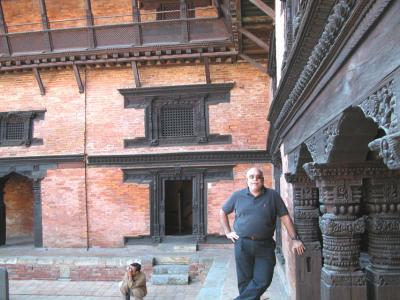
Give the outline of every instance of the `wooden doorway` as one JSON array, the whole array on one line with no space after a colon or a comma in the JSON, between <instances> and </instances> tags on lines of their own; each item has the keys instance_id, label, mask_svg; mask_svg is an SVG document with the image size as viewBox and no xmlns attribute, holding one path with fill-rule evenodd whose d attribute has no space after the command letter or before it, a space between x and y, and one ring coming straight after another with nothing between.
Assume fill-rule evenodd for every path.
<instances>
[{"instance_id":1,"label":"wooden doorway","mask_svg":"<svg viewBox=\"0 0 400 300\"><path fill-rule=\"evenodd\" d=\"M193 198L193 187L192 180L165 180L165 235L191 235L193 232L192 228L193 226L193 210L192 206Z\"/></svg>"}]
</instances>

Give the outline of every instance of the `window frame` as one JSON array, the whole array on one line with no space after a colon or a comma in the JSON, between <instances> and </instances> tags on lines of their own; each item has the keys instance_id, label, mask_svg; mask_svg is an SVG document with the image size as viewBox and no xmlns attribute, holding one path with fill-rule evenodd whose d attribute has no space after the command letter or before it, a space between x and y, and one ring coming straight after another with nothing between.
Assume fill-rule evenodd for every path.
<instances>
[{"instance_id":1,"label":"window frame","mask_svg":"<svg viewBox=\"0 0 400 300\"><path fill-rule=\"evenodd\" d=\"M145 88L123 89L118 90L124 96L125 108L145 109L145 136L132 139L124 139L124 148L163 146L196 145L197 144L228 144L232 142L231 135L210 134L209 125L209 116L208 107L211 105L230 101L230 91L234 84L232 83L225 83L221 84L213 84L191 85ZM193 127L194 135L190 136L166 137L161 135L161 109L166 106L186 107L193 106Z\"/></svg>"},{"instance_id":2,"label":"window frame","mask_svg":"<svg viewBox=\"0 0 400 300\"><path fill-rule=\"evenodd\" d=\"M26 145L24 146L29 147L33 142L42 141L42 140L33 138L33 121L37 116L42 115L43 111L17 111L15 112L0 112L0 147L19 146ZM21 139L7 139L7 125L12 118L20 118L24 126L23 131L23 135Z\"/></svg>"}]
</instances>

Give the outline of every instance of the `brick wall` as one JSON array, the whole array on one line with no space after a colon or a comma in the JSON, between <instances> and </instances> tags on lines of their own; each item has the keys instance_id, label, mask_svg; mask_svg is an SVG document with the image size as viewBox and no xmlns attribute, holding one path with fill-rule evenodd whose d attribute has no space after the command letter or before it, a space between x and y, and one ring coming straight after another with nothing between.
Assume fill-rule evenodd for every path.
<instances>
[{"instance_id":1,"label":"brick wall","mask_svg":"<svg viewBox=\"0 0 400 300\"><path fill-rule=\"evenodd\" d=\"M19 175L12 175L7 181L4 188L4 201L6 208L6 238L31 237L33 236L33 225L34 221L33 216L34 216L33 209L33 197L32 184L29 179Z\"/></svg>"},{"instance_id":2,"label":"brick wall","mask_svg":"<svg viewBox=\"0 0 400 300\"><path fill-rule=\"evenodd\" d=\"M123 140L144 136L144 109L123 109L123 98L117 89L133 87L133 78L130 68L108 68L100 71L93 69L87 71L87 93L88 113L87 136L88 140L87 149L89 154L120 153L155 153L180 151L245 150L258 150L265 149L268 125L266 120L269 102L269 81L268 76L264 75L253 76L256 69L244 63L230 64L211 65L212 83L236 82L231 92L231 103L223 103L209 106L210 128L210 133L232 134L232 144L222 145L215 145L160 147L123 149ZM140 74L143 87L191 84L205 84L204 67L188 65L190 66L158 66L140 67ZM108 128L100 136L98 128ZM107 114L105 118L104 109L107 104Z\"/></svg>"},{"instance_id":3,"label":"brick wall","mask_svg":"<svg viewBox=\"0 0 400 300\"><path fill-rule=\"evenodd\" d=\"M42 209L43 243L45 247L86 247L87 243L86 217L85 172L84 168L74 168L66 166L60 168L55 170L49 170L46 177L42 181Z\"/></svg>"},{"instance_id":4,"label":"brick wall","mask_svg":"<svg viewBox=\"0 0 400 300\"><path fill-rule=\"evenodd\" d=\"M89 243L91 246L112 247L121 247L123 244L123 236L146 235L150 235L150 219L149 190L148 185L144 185L131 183L123 183L122 172L120 169L108 168L88 168L88 196L89 218Z\"/></svg>"}]
</instances>

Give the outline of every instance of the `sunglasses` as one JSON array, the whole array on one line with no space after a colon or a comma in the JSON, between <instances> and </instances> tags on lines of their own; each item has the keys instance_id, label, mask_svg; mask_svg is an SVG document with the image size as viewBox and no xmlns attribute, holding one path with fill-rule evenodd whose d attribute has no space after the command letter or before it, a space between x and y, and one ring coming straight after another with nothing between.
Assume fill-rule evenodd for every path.
<instances>
[{"instance_id":1,"label":"sunglasses","mask_svg":"<svg viewBox=\"0 0 400 300\"><path fill-rule=\"evenodd\" d=\"M249 179L263 180L264 179L263 175L249 175L248 178Z\"/></svg>"}]
</instances>

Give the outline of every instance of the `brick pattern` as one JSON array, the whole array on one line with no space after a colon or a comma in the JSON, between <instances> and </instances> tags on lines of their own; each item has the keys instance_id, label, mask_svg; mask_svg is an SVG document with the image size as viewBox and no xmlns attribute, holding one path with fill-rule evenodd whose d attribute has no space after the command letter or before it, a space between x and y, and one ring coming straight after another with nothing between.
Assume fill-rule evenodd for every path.
<instances>
[{"instance_id":1,"label":"brick pattern","mask_svg":"<svg viewBox=\"0 0 400 300\"><path fill-rule=\"evenodd\" d=\"M88 197L89 219L89 246L112 247L119 247L123 246L123 236L150 235L150 215L149 192L148 185L144 185L128 183L123 183L122 173L121 169L88 168Z\"/></svg>"},{"instance_id":2,"label":"brick pattern","mask_svg":"<svg viewBox=\"0 0 400 300\"><path fill-rule=\"evenodd\" d=\"M13 238L33 236L33 225L34 221L33 216L34 216L33 209L33 195L32 184L30 180L20 175L12 175L7 181L4 188L4 201L6 208L6 238Z\"/></svg>"},{"instance_id":3,"label":"brick pattern","mask_svg":"<svg viewBox=\"0 0 400 300\"><path fill-rule=\"evenodd\" d=\"M46 177L42 181L42 209L43 243L45 247L86 247L87 243L86 219L85 170L82 168L74 168L68 169L63 169L49 170Z\"/></svg>"}]
</instances>

